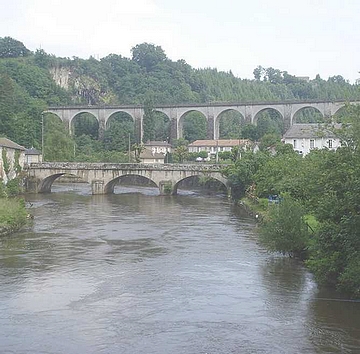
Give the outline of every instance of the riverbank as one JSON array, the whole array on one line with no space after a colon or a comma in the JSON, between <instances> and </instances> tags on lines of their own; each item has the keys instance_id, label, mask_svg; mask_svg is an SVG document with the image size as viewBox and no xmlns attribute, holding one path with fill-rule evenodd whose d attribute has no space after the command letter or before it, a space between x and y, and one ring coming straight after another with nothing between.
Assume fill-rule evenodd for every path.
<instances>
[{"instance_id":1,"label":"riverbank","mask_svg":"<svg viewBox=\"0 0 360 354\"><path fill-rule=\"evenodd\" d=\"M29 218L29 215L26 210L24 201L20 199L12 199L2 198L0 201L0 236L5 236L15 232L22 228L27 222Z\"/></svg>"}]
</instances>

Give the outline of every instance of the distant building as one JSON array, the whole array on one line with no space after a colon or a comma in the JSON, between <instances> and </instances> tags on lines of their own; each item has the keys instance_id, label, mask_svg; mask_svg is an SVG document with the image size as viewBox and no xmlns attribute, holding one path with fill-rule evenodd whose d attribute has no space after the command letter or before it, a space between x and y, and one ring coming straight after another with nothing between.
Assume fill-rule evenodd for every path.
<instances>
[{"instance_id":1,"label":"distant building","mask_svg":"<svg viewBox=\"0 0 360 354\"><path fill-rule=\"evenodd\" d=\"M300 154L304 156L314 149L320 149L327 148L331 150L335 150L341 146L341 142L330 129L328 125L320 124L293 124L289 129L283 136L283 142L287 143L292 145L294 150ZM340 125L334 125L333 128L340 128Z\"/></svg>"},{"instance_id":2,"label":"distant building","mask_svg":"<svg viewBox=\"0 0 360 354\"><path fill-rule=\"evenodd\" d=\"M310 82L310 77L306 76L296 76L297 79L307 82Z\"/></svg>"},{"instance_id":3,"label":"distant building","mask_svg":"<svg viewBox=\"0 0 360 354\"><path fill-rule=\"evenodd\" d=\"M24 166L25 160L25 148L10 140L6 138L0 138L0 179L6 184L10 180L14 179L17 175L19 171L19 167L21 170Z\"/></svg>"},{"instance_id":4,"label":"distant building","mask_svg":"<svg viewBox=\"0 0 360 354\"><path fill-rule=\"evenodd\" d=\"M243 147L247 149L252 146L252 142L247 139L219 139L215 140L197 140L192 143L188 145L188 150L190 153L194 153L202 151L207 151L213 158L217 152L231 151L234 147L238 146Z\"/></svg>"},{"instance_id":5,"label":"distant building","mask_svg":"<svg viewBox=\"0 0 360 354\"><path fill-rule=\"evenodd\" d=\"M140 162L146 164L150 164L157 163L164 164L165 156L164 154L160 153L153 152L150 150L146 148L140 153Z\"/></svg>"},{"instance_id":6,"label":"distant building","mask_svg":"<svg viewBox=\"0 0 360 354\"><path fill-rule=\"evenodd\" d=\"M32 147L33 148L27 149L25 151L25 163L29 164L32 163L37 163L42 162L42 153L36 149Z\"/></svg>"},{"instance_id":7,"label":"distant building","mask_svg":"<svg viewBox=\"0 0 360 354\"><path fill-rule=\"evenodd\" d=\"M144 147L149 150L150 150L154 153L160 153L164 155L168 154L166 153L171 153L171 148L172 148L171 144L165 141L148 141L148 142L144 144Z\"/></svg>"}]
</instances>

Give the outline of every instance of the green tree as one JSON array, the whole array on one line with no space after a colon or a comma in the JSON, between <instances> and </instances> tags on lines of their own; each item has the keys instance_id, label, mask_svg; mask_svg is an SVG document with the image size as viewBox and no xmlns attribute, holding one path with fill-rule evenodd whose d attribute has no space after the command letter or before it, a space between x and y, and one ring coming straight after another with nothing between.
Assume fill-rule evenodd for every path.
<instances>
[{"instance_id":1,"label":"green tree","mask_svg":"<svg viewBox=\"0 0 360 354\"><path fill-rule=\"evenodd\" d=\"M192 142L196 140L201 140L206 139L207 135L207 124L206 119L201 113L197 112L190 112L190 113L185 116L187 117L184 117L183 130L183 135L186 140L190 142Z\"/></svg>"},{"instance_id":2,"label":"green tree","mask_svg":"<svg viewBox=\"0 0 360 354\"><path fill-rule=\"evenodd\" d=\"M0 36L0 58L11 58L24 57L30 55L31 51L27 49L23 43L10 37L5 37L1 38Z\"/></svg>"},{"instance_id":3,"label":"green tree","mask_svg":"<svg viewBox=\"0 0 360 354\"><path fill-rule=\"evenodd\" d=\"M181 145L177 147L176 147L173 153L173 156L174 162L182 163L187 160L188 156L188 150L186 146L182 145Z\"/></svg>"},{"instance_id":4,"label":"green tree","mask_svg":"<svg viewBox=\"0 0 360 354\"><path fill-rule=\"evenodd\" d=\"M166 55L164 51L160 46L156 46L153 44L146 43L142 43L137 45L131 49L132 55L132 60L148 71L152 71L157 65L167 59Z\"/></svg>"},{"instance_id":5,"label":"green tree","mask_svg":"<svg viewBox=\"0 0 360 354\"><path fill-rule=\"evenodd\" d=\"M293 256L297 256L304 257L308 247L310 235L309 236L308 226L305 221L305 212L300 203L294 200L288 195L281 200L281 202L270 207L268 215L261 227L260 232L260 238L262 242L269 250L276 251Z\"/></svg>"},{"instance_id":6,"label":"green tree","mask_svg":"<svg viewBox=\"0 0 360 354\"><path fill-rule=\"evenodd\" d=\"M151 98L147 98L144 104L144 108L143 127L143 142L145 143L149 141L155 140L155 112L153 106L153 102Z\"/></svg>"},{"instance_id":7,"label":"green tree","mask_svg":"<svg viewBox=\"0 0 360 354\"><path fill-rule=\"evenodd\" d=\"M65 128L63 124L58 118L51 116L47 116L44 120L45 127L44 128L44 159L47 161L70 161L74 159L75 143L69 135Z\"/></svg>"}]
</instances>

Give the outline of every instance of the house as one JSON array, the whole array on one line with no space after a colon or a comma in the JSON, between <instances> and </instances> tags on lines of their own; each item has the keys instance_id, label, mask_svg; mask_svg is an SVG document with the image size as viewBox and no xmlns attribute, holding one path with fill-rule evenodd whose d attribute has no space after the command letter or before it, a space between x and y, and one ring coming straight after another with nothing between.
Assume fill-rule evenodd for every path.
<instances>
[{"instance_id":1,"label":"house","mask_svg":"<svg viewBox=\"0 0 360 354\"><path fill-rule=\"evenodd\" d=\"M154 153L160 153L164 155L168 154L166 153L171 153L171 150L172 146L166 141L148 141L148 142L144 144L144 146L145 148L150 150Z\"/></svg>"},{"instance_id":2,"label":"house","mask_svg":"<svg viewBox=\"0 0 360 354\"><path fill-rule=\"evenodd\" d=\"M164 164L165 156L164 154L160 153L153 152L150 150L146 148L140 153L140 162L146 164L150 164L157 163Z\"/></svg>"},{"instance_id":3,"label":"house","mask_svg":"<svg viewBox=\"0 0 360 354\"><path fill-rule=\"evenodd\" d=\"M283 136L283 142L287 143L292 145L294 150L300 154L304 156L314 149L320 149L327 148L331 150L335 150L342 145L339 138L337 138L332 130L333 128L337 129L341 128L339 124L334 125L330 127L324 124L293 124L289 129Z\"/></svg>"},{"instance_id":4,"label":"house","mask_svg":"<svg viewBox=\"0 0 360 354\"><path fill-rule=\"evenodd\" d=\"M32 147L33 148L27 149L25 151L25 163L27 164L34 163L38 163L42 162L42 153L34 148Z\"/></svg>"},{"instance_id":5,"label":"house","mask_svg":"<svg viewBox=\"0 0 360 354\"><path fill-rule=\"evenodd\" d=\"M188 145L188 151L191 153L196 153L202 151L207 151L214 158L217 152L231 151L233 147L239 146L240 147L249 148L252 144L251 140L245 139L218 139L216 140L197 140L192 143Z\"/></svg>"},{"instance_id":6,"label":"house","mask_svg":"<svg viewBox=\"0 0 360 354\"><path fill-rule=\"evenodd\" d=\"M0 138L0 178L5 184L9 181L17 177L19 171L24 167L25 159L25 148L10 140L6 138Z\"/></svg>"}]
</instances>

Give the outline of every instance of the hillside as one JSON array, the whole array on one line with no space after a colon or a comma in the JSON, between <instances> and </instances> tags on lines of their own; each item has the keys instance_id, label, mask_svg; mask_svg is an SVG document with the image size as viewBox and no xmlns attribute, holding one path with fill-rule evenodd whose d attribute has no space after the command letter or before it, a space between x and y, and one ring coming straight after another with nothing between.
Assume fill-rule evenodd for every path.
<instances>
[{"instance_id":1,"label":"hillside","mask_svg":"<svg viewBox=\"0 0 360 354\"><path fill-rule=\"evenodd\" d=\"M49 105L86 104L94 105L101 104L168 104L225 101L259 101L293 99L351 99L360 98L359 85L351 85L342 77L336 75L325 80L318 76L313 80L306 81L274 68L255 67L253 81L235 77L231 72L220 72L211 68L197 69L193 68L183 60L171 61L161 47L145 43L132 47L132 58L126 58L116 54L110 54L102 59L59 58L47 53L41 49L34 53L28 50L24 44L9 37L0 38L0 134L27 146L41 147L41 113ZM195 132L203 130L200 123L196 122L196 116L189 118L187 139L202 138ZM234 124L237 118L229 115L229 123L222 123L223 136L241 134ZM75 130L76 136L86 135L95 138L97 133L88 133L94 128L81 124ZM129 121L121 127L127 126L123 133L129 132ZM271 112L267 118L273 118Z\"/></svg>"}]
</instances>

